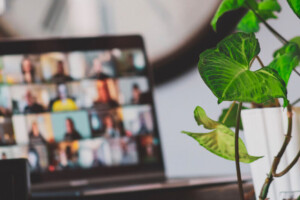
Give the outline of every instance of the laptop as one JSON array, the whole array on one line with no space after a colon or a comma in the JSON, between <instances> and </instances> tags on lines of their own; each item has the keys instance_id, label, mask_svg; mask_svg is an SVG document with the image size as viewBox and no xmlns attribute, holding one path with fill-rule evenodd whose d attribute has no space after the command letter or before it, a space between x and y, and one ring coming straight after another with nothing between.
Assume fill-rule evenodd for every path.
<instances>
[{"instance_id":1,"label":"laptop","mask_svg":"<svg viewBox=\"0 0 300 200\"><path fill-rule=\"evenodd\" d=\"M65 38L25 40L5 40L0 43L0 159L27 158L30 166L33 196L65 195L76 196L82 191L103 188L110 188L125 185L165 180L163 159L155 112L152 89L153 87L152 76L144 46L143 39L137 35L130 36L114 36L79 38Z\"/></svg>"}]
</instances>

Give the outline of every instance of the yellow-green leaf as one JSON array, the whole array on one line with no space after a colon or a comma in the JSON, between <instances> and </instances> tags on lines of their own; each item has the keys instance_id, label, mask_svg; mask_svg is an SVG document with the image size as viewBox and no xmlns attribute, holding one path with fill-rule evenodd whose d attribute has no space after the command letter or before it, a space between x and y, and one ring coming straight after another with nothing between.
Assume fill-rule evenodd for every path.
<instances>
[{"instance_id":1,"label":"yellow-green leaf","mask_svg":"<svg viewBox=\"0 0 300 200\"><path fill-rule=\"evenodd\" d=\"M184 131L182 132L195 139L198 143L209 151L223 158L230 160L235 160L235 151L234 144L235 140L233 131L224 125L218 122L213 120L208 117L203 109L199 106L195 108L194 115L195 119L199 125L203 125L207 129L213 131L206 133L195 133ZM249 155L247 151L246 147L243 141L239 137L239 154L240 162L250 163L262 157L253 156Z\"/></svg>"}]
</instances>

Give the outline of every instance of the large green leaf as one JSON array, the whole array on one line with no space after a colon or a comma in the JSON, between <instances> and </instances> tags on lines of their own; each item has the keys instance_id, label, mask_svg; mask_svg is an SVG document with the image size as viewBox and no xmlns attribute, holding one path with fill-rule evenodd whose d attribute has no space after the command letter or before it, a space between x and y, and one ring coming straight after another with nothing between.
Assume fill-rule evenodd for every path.
<instances>
[{"instance_id":1,"label":"large green leaf","mask_svg":"<svg viewBox=\"0 0 300 200\"><path fill-rule=\"evenodd\" d=\"M227 118L223 124L228 127L230 128L234 128L236 127L236 123L238 107L238 103L235 103L233 107L232 108L231 112L228 114ZM220 116L218 120L221 124L224 119L230 108L226 108L222 110L222 114ZM242 120L241 122L240 120L240 130L243 130ZM242 109L246 109L248 108L243 106Z\"/></svg>"},{"instance_id":2,"label":"large green leaf","mask_svg":"<svg viewBox=\"0 0 300 200\"><path fill-rule=\"evenodd\" d=\"M259 53L260 49L259 44L254 34L240 33L234 33L223 40L213 49L209 49L200 54L200 60L199 58L198 68L201 76L204 81L218 99L218 103L225 101L252 102L259 103L263 103L273 98L284 98L286 106L287 102L286 96L287 94L285 83L275 70L267 67L256 71L250 71L250 61Z\"/></svg>"},{"instance_id":3,"label":"large green leaf","mask_svg":"<svg viewBox=\"0 0 300 200\"><path fill-rule=\"evenodd\" d=\"M296 15L300 18L300 1L298 0L287 0L290 6Z\"/></svg>"},{"instance_id":4,"label":"large green leaf","mask_svg":"<svg viewBox=\"0 0 300 200\"><path fill-rule=\"evenodd\" d=\"M240 8L244 5L245 0L223 0L214 16L211 22L211 24L214 30L216 31L216 28L217 22L222 15L227 12L233 10Z\"/></svg>"},{"instance_id":5,"label":"large green leaf","mask_svg":"<svg viewBox=\"0 0 300 200\"><path fill-rule=\"evenodd\" d=\"M194 112L194 116L199 126L202 125L207 129L212 130L211 132L207 133L195 133L184 131L182 132L188 135L195 139L198 143L209 151L223 158L230 160L235 160L235 153L234 144L235 140L234 135L235 135L233 131L224 125L209 118L201 107L197 106ZM243 142L239 137L239 152L240 162L250 163L262 157L252 156L248 154L247 150Z\"/></svg>"},{"instance_id":6,"label":"large green leaf","mask_svg":"<svg viewBox=\"0 0 300 200\"><path fill-rule=\"evenodd\" d=\"M257 13L265 20L272 18L276 18L278 17L274 14L275 10L276 12L280 12L281 8L277 1L278 0L265 0L260 2L259 2L256 8L252 7L255 11ZM251 10L250 9L247 13L241 20L238 24L237 27L237 29L247 33L258 32L259 30L259 23L263 22L255 15L255 13Z\"/></svg>"}]
</instances>

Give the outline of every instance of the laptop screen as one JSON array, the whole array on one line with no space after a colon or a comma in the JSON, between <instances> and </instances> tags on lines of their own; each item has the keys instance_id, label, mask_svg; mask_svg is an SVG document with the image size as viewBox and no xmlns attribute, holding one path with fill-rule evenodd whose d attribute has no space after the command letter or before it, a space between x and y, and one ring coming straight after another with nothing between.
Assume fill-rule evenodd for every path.
<instances>
[{"instance_id":1,"label":"laptop screen","mask_svg":"<svg viewBox=\"0 0 300 200\"><path fill-rule=\"evenodd\" d=\"M65 179L73 179L92 176L103 176L148 170L162 169L163 165L161 155L160 142L157 131L148 64L140 37L135 36L130 37L118 37L29 41L4 42L1 49L0 66L0 155L0 159L27 158L30 164L33 181L43 181Z\"/></svg>"}]
</instances>

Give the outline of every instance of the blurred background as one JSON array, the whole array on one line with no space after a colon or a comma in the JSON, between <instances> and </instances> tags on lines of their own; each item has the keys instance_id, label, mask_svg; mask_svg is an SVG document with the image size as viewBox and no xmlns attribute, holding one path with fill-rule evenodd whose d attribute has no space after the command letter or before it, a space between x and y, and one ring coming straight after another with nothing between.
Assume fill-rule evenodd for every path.
<instances>
[{"instance_id":1,"label":"blurred background","mask_svg":"<svg viewBox=\"0 0 300 200\"><path fill-rule=\"evenodd\" d=\"M182 130L203 131L194 123L193 112L195 106L200 105L209 113L211 118L217 119L222 110L228 103L217 104L217 100L202 81L196 67L198 56L201 51L215 45L217 41L233 31L234 24L244 12L239 11L224 17L217 33L212 32L209 24L214 12L221 0L183 0L179 1L169 0L132 0L128 1L108 0L49 0L45 1L35 0L0 0L0 37L5 38L37 38L60 37L75 37L82 36L139 34L144 37L147 51L154 73L155 85L155 101L166 169L167 177L185 177L231 175L235 175L235 167L234 163L215 156L202 148L195 141L180 133ZM279 15L279 20L271 20L268 22L288 40L300 33L300 22L290 10L285 0L278 0L283 9ZM257 35L262 48L260 56L265 64L269 63L272 59L272 52L281 45L262 24L260 31ZM292 75L289 85L289 98L292 102L296 99L297 84L295 80L295 75ZM242 169L243 174L250 174L249 166L243 164Z\"/></svg>"}]
</instances>

